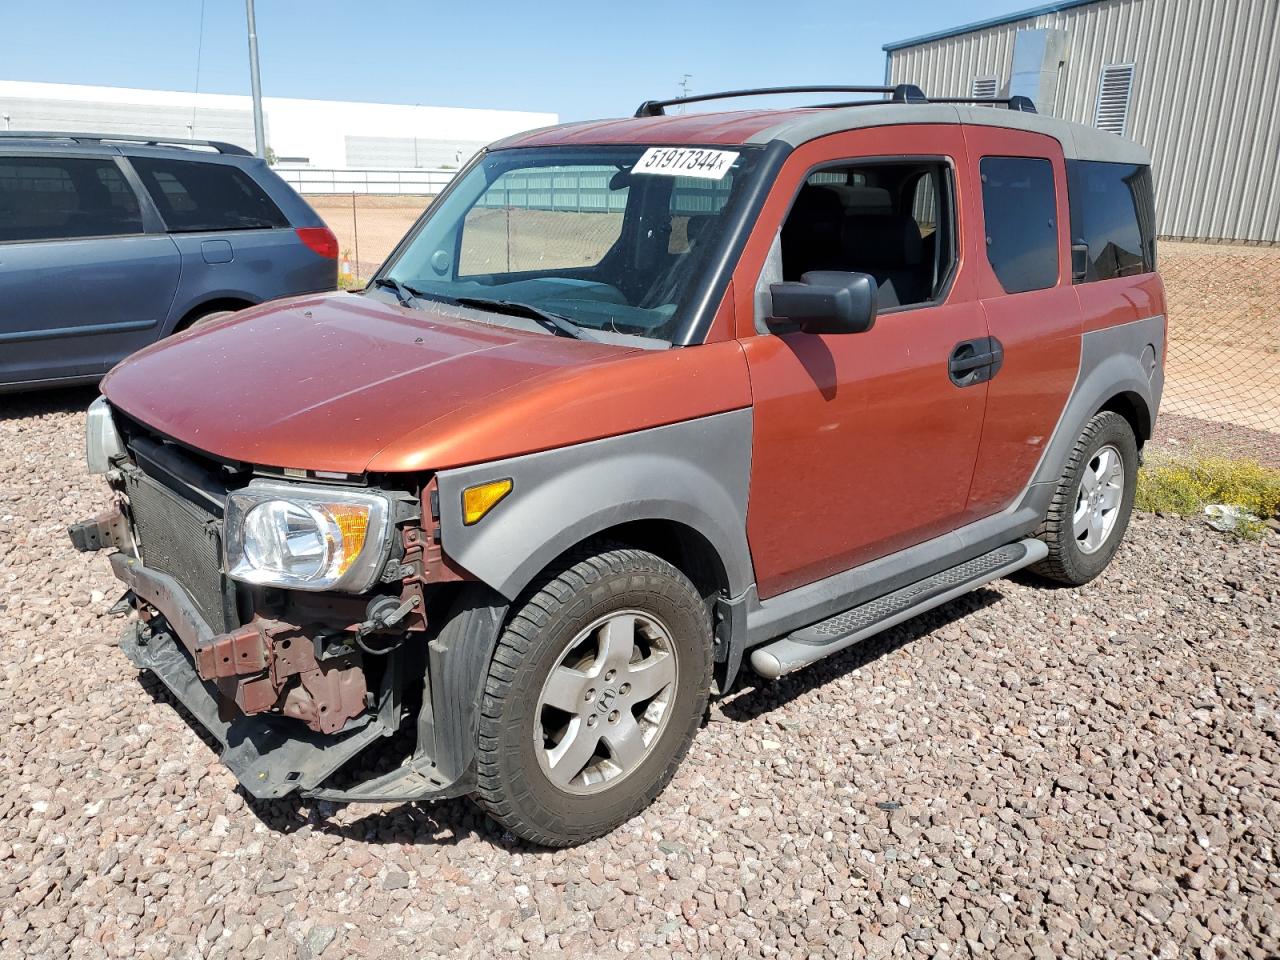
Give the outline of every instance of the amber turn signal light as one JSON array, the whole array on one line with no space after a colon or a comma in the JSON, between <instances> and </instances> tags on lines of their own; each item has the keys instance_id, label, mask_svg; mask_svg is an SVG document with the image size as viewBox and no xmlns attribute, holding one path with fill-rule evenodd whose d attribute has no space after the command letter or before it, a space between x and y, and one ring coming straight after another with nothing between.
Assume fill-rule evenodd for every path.
<instances>
[{"instance_id":1,"label":"amber turn signal light","mask_svg":"<svg viewBox=\"0 0 1280 960\"><path fill-rule=\"evenodd\" d=\"M471 525L479 521L513 490L513 482L510 478L482 484L465 489L462 496L463 503L464 525Z\"/></svg>"}]
</instances>

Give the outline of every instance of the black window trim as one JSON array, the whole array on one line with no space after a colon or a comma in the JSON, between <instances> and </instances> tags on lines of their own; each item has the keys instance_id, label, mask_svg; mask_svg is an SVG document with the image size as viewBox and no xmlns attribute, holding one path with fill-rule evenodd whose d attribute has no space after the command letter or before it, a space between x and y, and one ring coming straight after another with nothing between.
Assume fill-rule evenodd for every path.
<instances>
[{"instance_id":1,"label":"black window trim","mask_svg":"<svg viewBox=\"0 0 1280 960\"><path fill-rule=\"evenodd\" d=\"M939 197L939 202L947 201L951 210L949 235L951 254L951 263L935 299L876 310L877 318L896 315L946 304L953 290L959 271L959 213L955 186L958 167L954 158L944 154L898 154L867 157L853 157L821 162L809 168L800 179L778 228L779 235L793 209L800 192L813 174L829 169L886 165L900 165L905 163L934 164L945 168L946 176L943 182L945 197ZM765 318L755 317L757 330L768 327L763 322ZM769 257L761 268L761 275L769 267Z\"/></svg>"},{"instance_id":2,"label":"black window trim","mask_svg":"<svg viewBox=\"0 0 1280 960\"><path fill-rule=\"evenodd\" d=\"M140 182L136 181L134 172L119 153L79 151L68 149L10 151L0 153L0 162L9 159L57 160L65 159L111 160L133 192L138 205L142 224L141 230L134 232L71 237L60 237L33 239L0 240L0 247L19 244L67 243L143 237L166 233L163 223Z\"/></svg>"}]
</instances>

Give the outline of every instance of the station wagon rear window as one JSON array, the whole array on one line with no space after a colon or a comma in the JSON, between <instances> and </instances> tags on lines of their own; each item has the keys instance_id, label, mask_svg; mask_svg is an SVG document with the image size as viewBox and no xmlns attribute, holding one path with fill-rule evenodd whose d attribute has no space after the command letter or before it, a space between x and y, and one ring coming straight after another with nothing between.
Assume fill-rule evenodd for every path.
<instances>
[{"instance_id":1,"label":"station wagon rear window","mask_svg":"<svg viewBox=\"0 0 1280 960\"><path fill-rule=\"evenodd\" d=\"M130 159L169 230L173 232L200 232L285 227L289 225L287 218L251 177L235 166L188 160L134 157Z\"/></svg>"}]
</instances>

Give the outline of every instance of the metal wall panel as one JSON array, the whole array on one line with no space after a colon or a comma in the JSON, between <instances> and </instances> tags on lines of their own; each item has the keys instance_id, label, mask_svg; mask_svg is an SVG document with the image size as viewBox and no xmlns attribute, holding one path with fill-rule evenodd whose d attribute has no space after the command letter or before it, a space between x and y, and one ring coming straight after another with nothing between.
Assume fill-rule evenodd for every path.
<instances>
[{"instance_id":1,"label":"metal wall panel","mask_svg":"<svg viewBox=\"0 0 1280 960\"><path fill-rule=\"evenodd\" d=\"M344 137L347 166L355 168L378 167L408 169L423 168L460 167L485 146L483 142L388 136L362 136L349 134Z\"/></svg>"},{"instance_id":2,"label":"metal wall panel","mask_svg":"<svg viewBox=\"0 0 1280 960\"><path fill-rule=\"evenodd\" d=\"M72 131L101 134L144 135L159 138L192 138L232 142L253 151L255 140L252 112L247 111L185 106L173 106L9 97L0 97L0 115L8 115L9 128L15 130Z\"/></svg>"},{"instance_id":3,"label":"metal wall panel","mask_svg":"<svg viewBox=\"0 0 1280 960\"><path fill-rule=\"evenodd\" d=\"M941 39L890 53L889 82L916 82L928 95L967 96L974 78L995 74L1007 88L1012 59L1014 33L1019 29L1049 27L1067 30L1067 54L1054 104L1037 104L1039 110L1092 126L1101 69L1106 64L1135 63L1128 134L1152 151L1162 236L1280 243L1280 3L1275 0L1100 0L1091 4Z\"/></svg>"}]
</instances>

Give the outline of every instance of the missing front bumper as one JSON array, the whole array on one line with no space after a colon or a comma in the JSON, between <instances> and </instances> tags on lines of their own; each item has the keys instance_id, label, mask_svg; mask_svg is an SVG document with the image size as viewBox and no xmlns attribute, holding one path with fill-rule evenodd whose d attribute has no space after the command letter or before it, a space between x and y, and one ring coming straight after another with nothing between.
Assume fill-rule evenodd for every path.
<instances>
[{"instance_id":1,"label":"missing front bumper","mask_svg":"<svg viewBox=\"0 0 1280 960\"><path fill-rule=\"evenodd\" d=\"M324 782L344 764L381 737L396 733L402 717L396 670L387 669L374 711L339 733L322 733L310 730L294 718L271 714L226 716L225 701L216 683L201 679L189 650L207 647L216 637L182 587L171 576L149 569L133 557L117 553L110 558L115 575L129 586L135 597L159 614L147 622L131 621L121 639L122 650L137 667L155 674L200 724L223 746L222 760L249 793L259 799L275 799L297 791L331 800L354 801L433 800L466 792L462 781L447 782L433 775L434 763L417 754L398 777L383 777L342 790L322 789Z\"/></svg>"},{"instance_id":2,"label":"missing front bumper","mask_svg":"<svg viewBox=\"0 0 1280 960\"><path fill-rule=\"evenodd\" d=\"M297 790L314 790L342 765L387 732L380 723L372 719L358 729L337 735L314 733L289 718L266 716L239 716L229 721L222 718L215 687L199 678L186 650L167 629L152 629L136 620L127 626L121 639L122 650L137 667L154 673L190 713L223 747L222 760L250 794L259 799L279 798Z\"/></svg>"}]
</instances>

